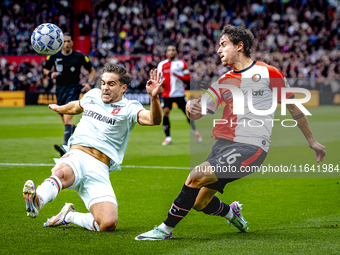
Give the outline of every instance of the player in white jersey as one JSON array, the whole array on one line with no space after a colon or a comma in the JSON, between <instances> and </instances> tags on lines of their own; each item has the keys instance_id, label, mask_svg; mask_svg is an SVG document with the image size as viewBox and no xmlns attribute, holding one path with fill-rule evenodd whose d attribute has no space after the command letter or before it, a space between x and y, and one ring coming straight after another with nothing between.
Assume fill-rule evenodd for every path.
<instances>
[{"instance_id":1,"label":"player in white jersey","mask_svg":"<svg viewBox=\"0 0 340 255\"><path fill-rule=\"evenodd\" d=\"M159 73L161 73L164 79L162 95L163 121L163 129L165 133L166 137L162 144L163 145L167 145L172 144L172 138L170 134L170 124L169 117L172 106L174 102L178 105L178 108L182 110L185 115L185 107L187 100L185 94L184 82L189 83L190 81L190 73L187 66L186 62L182 60L177 58L177 51L175 45L168 45L166 53L167 58L159 63L157 68ZM196 129L194 121L187 118L187 119L191 126L191 131L195 136L198 142L202 142L202 138L199 133Z\"/></svg>"},{"instance_id":2,"label":"player in white jersey","mask_svg":"<svg viewBox=\"0 0 340 255\"><path fill-rule=\"evenodd\" d=\"M283 87L288 86L281 72L270 66L263 63L253 61L250 57L251 50L254 40L252 33L244 28L226 25L221 33L218 53L224 66L231 66L234 70L222 76L217 83L222 84L229 84L237 88L217 88L216 84L209 87L208 99L211 95L215 98L207 101L207 111L214 114L219 104L214 102L216 98L226 103L221 120L225 123L218 123L213 130L213 136L217 141L212 148L212 151L204 162L191 171L180 193L173 203L169 211L167 219L160 225L152 230L138 236L135 240L162 240L171 238L173 228L187 215L191 208L209 215L216 215L224 217L241 232L248 232L248 226L241 212L241 204L234 202L229 205L224 203L214 195L218 190L221 194L226 184L250 174L250 172L237 171L247 166L260 167L268 152L271 130L268 126L259 127L252 129L242 123L252 121L253 127L264 118L273 119L273 114L268 114L264 116L255 115L250 112L246 101L244 105L244 115L233 114L233 100L236 96L230 90L240 89L245 94L252 90L254 108L260 110L270 109L272 102L272 91L276 87L280 94ZM310 147L316 152L316 162L322 161L325 155L325 147L315 141L306 118L299 108L293 104L288 104L287 108L306 138ZM200 103L201 99L189 101L186 107L188 116L192 119L202 118L202 107ZM237 169L235 174L231 171L221 172L216 169ZM235 124L227 126L226 120ZM293 97L293 93L286 96Z\"/></svg>"},{"instance_id":3,"label":"player in white jersey","mask_svg":"<svg viewBox=\"0 0 340 255\"><path fill-rule=\"evenodd\" d=\"M23 193L26 203L27 216L35 218L44 204L53 201L61 190L66 188L76 190L90 213L76 213L73 204L67 203L57 215L46 221L44 227L52 227L72 223L93 231L113 231L116 227L118 220L118 204L109 177L109 172L120 168L128 142L129 134L137 123L141 125L160 125L162 118L162 111L158 96L159 91L162 84L160 76L156 70L150 72L150 79L145 86L150 97L150 111L144 109L139 102L126 99L124 94L131 79L125 68L118 65L108 63L104 66L101 81L101 89L93 89L86 93L81 100L71 102L62 106L53 104L48 107L59 114L68 114L72 115L83 113L82 117L74 134L68 142L69 152L63 155L52 170L52 175L36 188L34 182L29 179L24 186Z\"/></svg>"}]
</instances>

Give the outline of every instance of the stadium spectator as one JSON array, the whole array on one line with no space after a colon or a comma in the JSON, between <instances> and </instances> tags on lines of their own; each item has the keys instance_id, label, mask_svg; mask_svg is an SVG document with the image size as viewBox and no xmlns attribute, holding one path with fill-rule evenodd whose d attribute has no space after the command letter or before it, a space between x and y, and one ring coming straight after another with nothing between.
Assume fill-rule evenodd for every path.
<instances>
[{"instance_id":1,"label":"stadium spectator","mask_svg":"<svg viewBox=\"0 0 340 255\"><path fill-rule=\"evenodd\" d=\"M206 104L208 112L214 114L220 104L217 97L222 98L225 103L225 109L220 123L213 128L212 135L217 141L212 148L212 151L204 162L191 171L180 193L173 203L169 211L167 219L160 225L152 230L137 236L135 240L163 240L171 238L173 229L189 212L193 208L206 214L220 216L226 219L241 232L248 232L247 223L241 214L241 206L238 202L234 202L230 205L224 203L215 195L218 190L222 194L226 184L249 175L252 171L241 171L246 167L253 166L260 167L267 155L269 149L271 133L271 124L261 127L255 127L249 124L242 125L242 120L252 120L264 122L265 119L274 119L274 112L264 116L257 115L249 111L248 106L244 106L245 114L235 115L229 110L233 102L233 96L228 89L223 90L215 86L215 90L211 89L201 98L206 98ZM250 57L251 49L253 45L254 38L250 31L244 28L227 25L222 29L218 52L223 66L230 66L233 70L224 74L214 86L227 83L239 88L246 89L251 85L259 91L252 89L253 93L262 91L261 99L254 101L254 109L269 109L272 103L272 93L262 93L269 88L276 88L281 95L281 88L286 87L282 73L275 68L264 63L253 61ZM326 153L324 146L314 140L307 118L295 104L287 104L289 111L307 140L309 147L315 151L317 163L322 161ZM187 106L187 113L191 119L197 119L202 117L200 99L190 101ZM232 120L235 119L235 125L228 125L222 120ZM287 93L287 97L294 97L294 93ZM267 82L256 83L262 78ZM253 83L249 84L251 78ZM210 95L215 95L212 99Z\"/></svg>"},{"instance_id":2,"label":"stadium spectator","mask_svg":"<svg viewBox=\"0 0 340 255\"><path fill-rule=\"evenodd\" d=\"M187 100L185 94L185 86L187 86L190 81L190 73L187 64L182 60L177 58L177 50L174 45L170 45L167 47L166 54L167 58L159 63L157 69L164 79L162 95L163 121L163 129L165 133L166 137L162 144L163 145L167 145L172 144L172 138L170 135L170 122L169 118L170 112L172 108L174 101L183 112L185 115L185 107ZM198 142L202 142L202 138L199 133L196 129L194 121L190 121L188 117L187 119L191 127L191 131L195 136Z\"/></svg>"},{"instance_id":3,"label":"stadium spectator","mask_svg":"<svg viewBox=\"0 0 340 255\"><path fill-rule=\"evenodd\" d=\"M78 114L83 113L81 121L69 142L70 151L61 158L52 170L52 175L36 188L33 181L29 180L25 183L23 191L26 206L27 216L34 218L38 216L40 209L47 203L53 201L61 190L68 188L77 191L90 213L81 213L75 212L74 204L66 203L59 214L46 221L44 227L52 227L72 223L93 231L114 231L118 221L118 204L109 177L109 172L120 169L128 142L129 134L137 123L148 126L157 125L161 123L162 112L158 95L162 83L157 71L150 72L150 78L146 85L151 102L150 111L145 110L138 101L128 100L123 96L131 80L130 76L122 66L107 63L104 68L101 83L101 90L93 89L84 95L80 101L73 101L65 105L60 106L53 104L48 107L59 114ZM112 118L113 114L117 118Z\"/></svg>"},{"instance_id":4,"label":"stadium spectator","mask_svg":"<svg viewBox=\"0 0 340 255\"><path fill-rule=\"evenodd\" d=\"M61 50L57 54L46 57L46 62L43 69L44 74L49 77L56 80L56 90L57 102L59 105L63 105L75 100L79 99L80 92L86 92L90 90L91 86L94 87L95 70L87 57L80 53L72 50L73 43L72 36L68 33L64 33L64 43ZM64 114L60 114L65 128L63 145L67 145L68 140L73 133L76 127L72 122L72 115ZM89 73L88 83L79 84L81 67L84 66ZM61 156L66 153L63 147L56 144L53 147L59 152Z\"/></svg>"}]
</instances>

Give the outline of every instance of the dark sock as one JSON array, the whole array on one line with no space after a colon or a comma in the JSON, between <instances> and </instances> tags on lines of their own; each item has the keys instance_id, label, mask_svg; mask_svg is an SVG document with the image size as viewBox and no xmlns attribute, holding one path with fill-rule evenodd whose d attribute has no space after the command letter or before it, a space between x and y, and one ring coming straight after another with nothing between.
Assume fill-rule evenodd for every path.
<instances>
[{"instance_id":1,"label":"dark sock","mask_svg":"<svg viewBox=\"0 0 340 255\"><path fill-rule=\"evenodd\" d=\"M72 134L73 134L76 128L76 125L72 125Z\"/></svg>"},{"instance_id":2,"label":"dark sock","mask_svg":"<svg viewBox=\"0 0 340 255\"><path fill-rule=\"evenodd\" d=\"M218 215L224 217L229 212L230 208L230 206L222 202L218 197L214 196L207 206L201 211L205 213L205 214L212 215Z\"/></svg>"},{"instance_id":3,"label":"dark sock","mask_svg":"<svg viewBox=\"0 0 340 255\"><path fill-rule=\"evenodd\" d=\"M164 224L170 227L175 227L188 213L193 206L200 189L192 188L185 185L184 185L180 193L177 198L176 198L169 211L167 219L164 222Z\"/></svg>"},{"instance_id":4,"label":"dark sock","mask_svg":"<svg viewBox=\"0 0 340 255\"><path fill-rule=\"evenodd\" d=\"M195 126L195 122L192 120L188 119L189 122L192 130L196 130Z\"/></svg>"},{"instance_id":5,"label":"dark sock","mask_svg":"<svg viewBox=\"0 0 340 255\"><path fill-rule=\"evenodd\" d=\"M170 126L169 117L163 117L163 129L166 135L166 136L170 136Z\"/></svg>"},{"instance_id":6,"label":"dark sock","mask_svg":"<svg viewBox=\"0 0 340 255\"><path fill-rule=\"evenodd\" d=\"M65 127L64 136L64 140L63 145L67 145L69 139L72 133L73 128L71 124L66 124Z\"/></svg>"}]
</instances>

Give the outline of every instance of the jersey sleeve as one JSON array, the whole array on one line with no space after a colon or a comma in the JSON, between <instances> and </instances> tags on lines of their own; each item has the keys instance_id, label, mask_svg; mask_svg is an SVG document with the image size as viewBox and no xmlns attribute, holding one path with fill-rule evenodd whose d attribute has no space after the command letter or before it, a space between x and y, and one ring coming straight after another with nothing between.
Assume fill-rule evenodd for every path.
<instances>
[{"instance_id":1,"label":"jersey sleeve","mask_svg":"<svg viewBox=\"0 0 340 255\"><path fill-rule=\"evenodd\" d=\"M190 74L190 70L189 72L188 67L186 63L186 62L183 61L183 67L182 71L183 75L178 75L178 79L179 77L183 82L188 83L189 83L191 78Z\"/></svg>"},{"instance_id":2,"label":"jersey sleeve","mask_svg":"<svg viewBox=\"0 0 340 255\"><path fill-rule=\"evenodd\" d=\"M218 81L209 86L207 86L207 88L203 89L207 92L202 95L202 96L200 104L202 105L205 102L208 113L213 114L214 114L217 109L220 105L221 96L219 88L216 88Z\"/></svg>"},{"instance_id":3,"label":"jersey sleeve","mask_svg":"<svg viewBox=\"0 0 340 255\"><path fill-rule=\"evenodd\" d=\"M52 55L50 55L46 57L46 61L44 66L42 67L49 70L51 70L54 65L54 56Z\"/></svg>"},{"instance_id":4,"label":"jersey sleeve","mask_svg":"<svg viewBox=\"0 0 340 255\"><path fill-rule=\"evenodd\" d=\"M133 100L129 105L128 113L129 127L129 128L131 132L138 121L138 113L142 110L144 110L144 108L140 102Z\"/></svg>"},{"instance_id":5,"label":"jersey sleeve","mask_svg":"<svg viewBox=\"0 0 340 255\"><path fill-rule=\"evenodd\" d=\"M165 78L163 77L162 66L163 66L162 63L159 63L157 67L157 72L161 74L161 79Z\"/></svg>"},{"instance_id":6,"label":"jersey sleeve","mask_svg":"<svg viewBox=\"0 0 340 255\"><path fill-rule=\"evenodd\" d=\"M275 68L270 66L271 67L268 67L270 81L270 85L269 86L272 91L273 88L277 88L278 98L278 103L281 103L281 89L285 87L290 87L290 86L287 80L284 75L280 71ZM287 100L289 98L294 98L294 93L287 93L286 96Z\"/></svg>"},{"instance_id":7,"label":"jersey sleeve","mask_svg":"<svg viewBox=\"0 0 340 255\"><path fill-rule=\"evenodd\" d=\"M90 72L92 65L88 57L86 56L82 56L82 64L86 70L88 70Z\"/></svg>"}]
</instances>

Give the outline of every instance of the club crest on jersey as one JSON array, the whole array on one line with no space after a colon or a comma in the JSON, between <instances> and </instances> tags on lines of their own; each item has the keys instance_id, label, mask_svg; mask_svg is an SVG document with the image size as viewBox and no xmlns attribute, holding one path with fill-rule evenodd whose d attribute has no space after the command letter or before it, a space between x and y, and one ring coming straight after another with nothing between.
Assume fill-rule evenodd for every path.
<instances>
[{"instance_id":1,"label":"club crest on jersey","mask_svg":"<svg viewBox=\"0 0 340 255\"><path fill-rule=\"evenodd\" d=\"M118 114L120 112L121 108L115 108L114 110L113 108L112 114Z\"/></svg>"},{"instance_id":2,"label":"club crest on jersey","mask_svg":"<svg viewBox=\"0 0 340 255\"><path fill-rule=\"evenodd\" d=\"M261 75L260 74L256 74L252 76L252 80L255 82L257 82L261 80Z\"/></svg>"}]
</instances>

